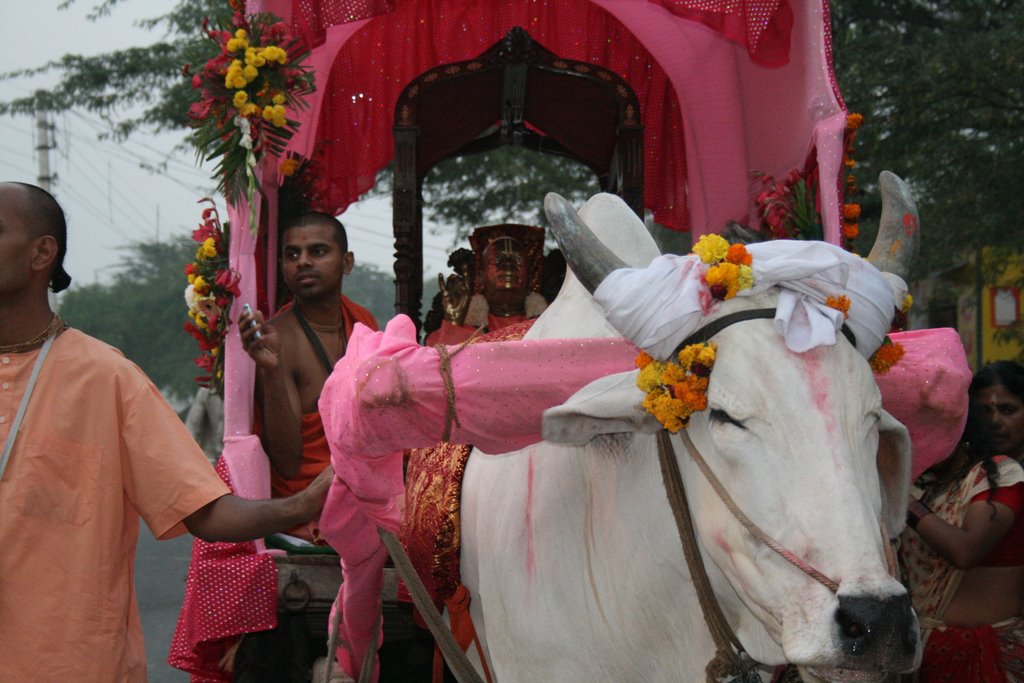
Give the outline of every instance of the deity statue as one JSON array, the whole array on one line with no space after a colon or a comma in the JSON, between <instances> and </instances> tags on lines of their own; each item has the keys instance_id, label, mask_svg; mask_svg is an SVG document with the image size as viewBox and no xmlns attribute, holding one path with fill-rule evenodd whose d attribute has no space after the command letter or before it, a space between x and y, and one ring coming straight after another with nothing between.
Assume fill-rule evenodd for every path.
<instances>
[{"instance_id":1,"label":"deity statue","mask_svg":"<svg viewBox=\"0 0 1024 683\"><path fill-rule=\"evenodd\" d=\"M517 323L538 317L546 308L547 302L541 293L544 253L544 230L540 227L516 224L502 224L477 228L470 237L473 259L452 257L448 263L456 271L446 278L439 273L440 301L443 317L438 328L427 335L427 344L459 344L475 333L493 332Z\"/></svg>"}]
</instances>

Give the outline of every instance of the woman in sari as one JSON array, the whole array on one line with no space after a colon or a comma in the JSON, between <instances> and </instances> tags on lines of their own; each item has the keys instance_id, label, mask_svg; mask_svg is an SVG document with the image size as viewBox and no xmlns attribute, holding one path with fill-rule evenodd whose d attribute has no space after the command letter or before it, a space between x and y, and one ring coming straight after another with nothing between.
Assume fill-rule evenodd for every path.
<instances>
[{"instance_id":1,"label":"woman in sari","mask_svg":"<svg viewBox=\"0 0 1024 683\"><path fill-rule=\"evenodd\" d=\"M996 451L1011 457L1024 464L1024 367L1013 361L997 361L987 365L978 372L971 384L970 389L971 398L986 407L992 427Z\"/></svg>"},{"instance_id":2,"label":"woman in sari","mask_svg":"<svg viewBox=\"0 0 1024 683\"><path fill-rule=\"evenodd\" d=\"M991 427L982 405L971 403L962 437L950 455L927 470L915 481L908 510L908 527L901 537L900 555L925 642L923 661L916 680L923 682L1024 682L1024 621L1021 608L1024 591L1024 472L1013 458L994 454Z\"/></svg>"}]
</instances>

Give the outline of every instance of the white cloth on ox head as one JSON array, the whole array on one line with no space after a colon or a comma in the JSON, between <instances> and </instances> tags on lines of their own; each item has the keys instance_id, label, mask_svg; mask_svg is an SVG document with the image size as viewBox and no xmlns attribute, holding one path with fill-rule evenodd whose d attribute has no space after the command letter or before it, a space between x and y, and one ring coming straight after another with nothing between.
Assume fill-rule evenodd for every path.
<instances>
[{"instance_id":1,"label":"white cloth on ox head","mask_svg":"<svg viewBox=\"0 0 1024 683\"><path fill-rule=\"evenodd\" d=\"M837 332L845 322L856 338L857 350L867 359L880 346L891 325L893 315L907 293L906 285L899 277L879 271L866 260L837 246L822 242L787 240L776 240L746 245L752 259L754 286L738 293L740 297L756 294L775 286L780 290L774 325L790 350L801 353L817 346L835 344ZM685 256L662 255L644 269L626 268L611 272L594 292L594 298L606 311L609 321L625 336L656 358L667 359L679 343L716 317L723 303L714 299L703 279L708 267L694 253ZM849 317L844 320L843 312L826 305L826 299L845 295L850 300Z\"/></svg>"}]
</instances>

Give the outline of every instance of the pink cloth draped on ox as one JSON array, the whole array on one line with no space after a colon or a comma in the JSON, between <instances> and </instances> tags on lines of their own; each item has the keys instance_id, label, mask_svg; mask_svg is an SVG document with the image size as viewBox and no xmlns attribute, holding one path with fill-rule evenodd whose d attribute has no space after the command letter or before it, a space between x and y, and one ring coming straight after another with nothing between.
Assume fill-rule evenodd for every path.
<instances>
[{"instance_id":1,"label":"pink cloth draped on ox","mask_svg":"<svg viewBox=\"0 0 1024 683\"><path fill-rule=\"evenodd\" d=\"M541 415L545 409L560 404L592 380L631 369L638 349L621 338L528 340L443 347L450 355L450 385L441 374L442 350L417 345L415 327L407 316L396 316L382 333L356 324L345 356L338 363L322 390L319 406L330 448L335 477L320 522L321 534L340 554L344 579L339 597L343 612L341 636L353 651L338 650L338 662L354 677L377 627L385 552L377 533L377 526L396 533L400 522L399 501L404 489L402 477L402 449L430 446L444 440L446 425L451 422L450 442L471 444L488 453L504 453L541 441ZM455 419L448 420L449 395L454 389Z\"/></svg>"},{"instance_id":2,"label":"pink cloth draped on ox","mask_svg":"<svg viewBox=\"0 0 1024 683\"><path fill-rule=\"evenodd\" d=\"M441 372L443 350L418 346L412 321L399 315L380 333L356 324L347 351L325 384L319 404L336 477L321 519L321 533L341 554L344 577L342 589L343 637L355 646L353 655L339 651L339 661L354 675L353 662L360 662L377 624L383 565L386 557L375 527L396 532L401 518L397 500L403 490L401 449L431 446L444 439L446 426L450 424L449 442L469 444L486 453L505 453L541 441L541 419L545 409L562 404L582 387L599 378L631 370L638 349L622 338L525 340L443 347L450 356L450 384ZM927 335L908 335L902 338L911 354ZM455 416L448 414L449 394L454 394ZM889 383L879 382L884 397L893 390ZM930 375L918 375L916 382L927 385Z\"/></svg>"}]
</instances>

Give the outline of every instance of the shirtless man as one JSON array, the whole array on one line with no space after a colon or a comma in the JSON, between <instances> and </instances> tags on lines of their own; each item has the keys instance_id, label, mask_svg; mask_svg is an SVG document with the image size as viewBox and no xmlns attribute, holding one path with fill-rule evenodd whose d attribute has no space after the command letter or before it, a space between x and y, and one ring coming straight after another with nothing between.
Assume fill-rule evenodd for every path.
<instances>
[{"instance_id":1,"label":"shirtless man","mask_svg":"<svg viewBox=\"0 0 1024 683\"><path fill-rule=\"evenodd\" d=\"M284 281L293 295L293 301L267 322L258 310L251 316L245 313L238 320L243 346L256 363L256 402L261 440L272 464L272 496L279 497L304 489L329 462L330 455L317 407L321 390L335 363L344 353L355 321L377 330L377 324L371 313L342 295L343 278L353 270L354 256L348 249L346 232L341 223L327 214L311 212L294 219L282 232L281 269Z\"/></svg>"}]
</instances>

